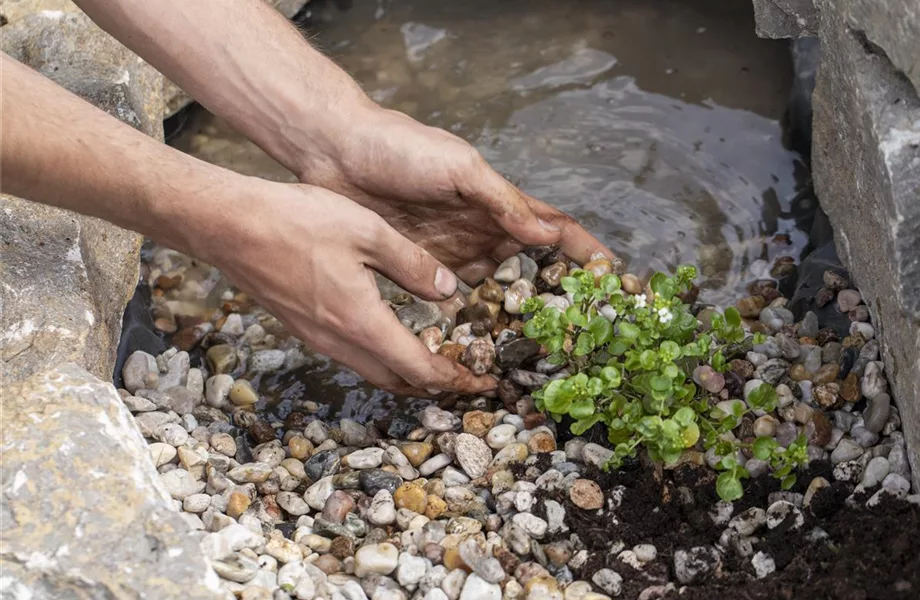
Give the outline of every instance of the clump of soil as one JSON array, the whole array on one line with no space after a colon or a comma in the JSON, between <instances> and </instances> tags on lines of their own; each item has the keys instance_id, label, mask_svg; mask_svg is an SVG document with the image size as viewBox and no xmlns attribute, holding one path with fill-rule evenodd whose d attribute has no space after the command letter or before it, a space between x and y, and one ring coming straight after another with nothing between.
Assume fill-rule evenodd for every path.
<instances>
[{"instance_id":1,"label":"clump of soil","mask_svg":"<svg viewBox=\"0 0 920 600\"><path fill-rule=\"evenodd\" d=\"M845 502L853 491L852 486L838 482L818 492L805 510L805 526L795 531L762 529L752 551L767 553L776 563L776 572L757 580L750 558L725 553L720 569L702 584L677 588L660 597L700 600L764 600L805 598L812 600L920 599L920 506L887 496L874 508L864 507L869 494L861 494L855 509ZM623 576L622 599L635 600L647 587L674 581L673 557L676 550L716 544L725 526L714 525L709 512L718 500L711 471L686 465L672 471L659 472L637 465L611 473L596 471L583 474L601 485L607 498L623 498L611 517L598 518L596 511L582 511L561 494L542 493L543 498L550 497L565 504L567 524L589 549L589 559L574 575L587 580L601 568L612 568ZM735 515L751 506L768 507L770 494L779 491L779 482L768 476L747 481L744 497L734 505ZM610 547L629 549L638 544L653 544L659 553L655 560L638 571L620 561ZM792 491L803 493L813 477L830 475L831 465L825 461L815 461L807 472L801 473ZM812 541L816 528L828 534L825 539Z\"/></svg>"}]
</instances>

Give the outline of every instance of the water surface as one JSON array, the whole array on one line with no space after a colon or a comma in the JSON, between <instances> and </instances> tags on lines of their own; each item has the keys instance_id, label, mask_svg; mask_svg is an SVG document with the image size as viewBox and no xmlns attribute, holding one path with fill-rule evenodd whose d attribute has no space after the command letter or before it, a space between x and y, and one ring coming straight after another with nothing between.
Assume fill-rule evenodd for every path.
<instances>
[{"instance_id":1,"label":"water surface","mask_svg":"<svg viewBox=\"0 0 920 600\"><path fill-rule=\"evenodd\" d=\"M785 255L797 256L808 240L795 226L791 203L805 173L798 156L783 147L780 121L790 85L790 64L785 43L756 39L749 3L718 0L554 0L469 0L465 2L357 0L348 11L327 3L312 3L309 22L320 46L356 78L375 100L425 122L451 131L475 145L498 171L529 193L573 215L641 274L689 262L701 266L704 299L719 304L729 304L742 293L754 261ZM395 400L325 361L272 380L270 388L290 399L309 398L340 407L344 414L366 417L393 408ZM174 144L198 157L247 174L291 182L294 176L214 117L200 112Z\"/></svg>"}]
</instances>

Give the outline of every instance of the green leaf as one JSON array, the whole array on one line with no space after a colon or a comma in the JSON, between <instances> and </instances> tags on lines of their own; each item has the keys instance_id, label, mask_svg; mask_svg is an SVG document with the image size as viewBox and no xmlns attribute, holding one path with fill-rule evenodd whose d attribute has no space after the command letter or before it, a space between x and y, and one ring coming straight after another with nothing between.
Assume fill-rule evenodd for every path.
<instances>
[{"instance_id":1,"label":"green leaf","mask_svg":"<svg viewBox=\"0 0 920 600\"><path fill-rule=\"evenodd\" d=\"M642 368L648 370L654 369L658 361L656 353L652 350L646 350L641 353L639 358Z\"/></svg>"},{"instance_id":2,"label":"green leaf","mask_svg":"<svg viewBox=\"0 0 920 600\"><path fill-rule=\"evenodd\" d=\"M661 342L659 349L659 355L664 362L670 362L679 358L681 354L681 349L678 344L670 340L665 340Z\"/></svg>"},{"instance_id":3,"label":"green leaf","mask_svg":"<svg viewBox=\"0 0 920 600\"><path fill-rule=\"evenodd\" d=\"M696 421L696 413L691 407L682 407L676 411L672 417L672 419L685 427Z\"/></svg>"},{"instance_id":4,"label":"green leaf","mask_svg":"<svg viewBox=\"0 0 920 600\"><path fill-rule=\"evenodd\" d=\"M588 399L584 399L573 402L572 403L569 409L569 415L574 419L580 420L590 418L595 412L595 405L593 401Z\"/></svg>"},{"instance_id":5,"label":"green leaf","mask_svg":"<svg viewBox=\"0 0 920 600\"><path fill-rule=\"evenodd\" d=\"M781 488L784 490L789 490L795 485L797 478L795 474L790 474L782 479L781 484Z\"/></svg>"},{"instance_id":6,"label":"green leaf","mask_svg":"<svg viewBox=\"0 0 920 600\"><path fill-rule=\"evenodd\" d=\"M603 415L599 414L594 414L589 417L577 420L573 423L570 429L573 434L577 436L581 435L603 419Z\"/></svg>"},{"instance_id":7,"label":"green leaf","mask_svg":"<svg viewBox=\"0 0 920 600\"><path fill-rule=\"evenodd\" d=\"M658 272L653 275L650 281L650 286L655 295L665 300L670 300L677 292L677 286L673 279L672 279L663 273Z\"/></svg>"},{"instance_id":8,"label":"green leaf","mask_svg":"<svg viewBox=\"0 0 920 600\"><path fill-rule=\"evenodd\" d=\"M742 322L740 314L738 310L734 307L730 307L725 310L724 314L726 323L731 327L740 327Z\"/></svg>"},{"instance_id":9,"label":"green leaf","mask_svg":"<svg viewBox=\"0 0 920 600\"><path fill-rule=\"evenodd\" d=\"M778 399L775 389L770 385L766 383L762 384L750 392L747 399L749 406L754 409L760 409L769 412L773 411L776 407Z\"/></svg>"},{"instance_id":10,"label":"green leaf","mask_svg":"<svg viewBox=\"0 0 920 600\"><path fill-rule=\"evenodd\" d=\"M760 332L756 332L752 337L753 344L757 345L762 344L766 342L767 337L764 333Z\"/></svg>"},{"instance_id":11,"label":"green leaf","mask_svg":"<svg viewBox=\"0 0 920 600\"><path fill-rule=\"evenodd\" d=\"M584 356L593 351L596 346L594 338L591 333L590 333L584 331L578 335L573 353L575 356Z\"/></svg>"},{"instance_id":12,"label":"green leaf","mask_svg":"<svg viewBox=\"0 0 920 600\"><path fill-rule=\"evenodd\" d=\"M592 318L589 322L587 326L588 331L590 332L598 346L602 345L610 341L613 336L613 327L612 323L602 316L599 315Z\"/></svg>"},{"instance_id":13,"label":"green leaf","mask_svg":"<svg viewBox=\"0 0 920 600\"><path fill-rule=\"evenodd\" d=\"M737 465L737 460L733 453L723 457L719 465L722 469L730 471Z\"/></svg>"},{"instance_id":14,"label":"green leaf","mask_svg":"<svg viewBox=\"0 0 920 600\"><path fill-rule=\"evenodd\" d=\"M571 276L567 276L562 278L560 282L562 287L566 292L574 294L580 291L581 285L578 279Z\"/></svg>"},{"instance_id":15,"label":"green leaf","mask_svg":"<svg viewBox=\"0 0 920 600\"><path fill-rule=\"evenodd\" d=\"M525 323L524 322L523 331L524 335L529 338L532 339L538 338L542 334L542 329L539 322L535 319L531 319Z\"/></svg>"},{"instance_id":16,"label":"green leaf","mask_svg":"<svg viewBox=\"0 0 920 600\"><path fill-rule=\"evenodd\" d=\"M680 375L680 369L675 364L672 363L664 365L661 371L663 375L673 380L678 378Z\"/></svg>"},{"instance_id":17,"label":"green leaf","mask_svg":"<svg viewBox=\"0 0 920 600\"><path fill-rule=\"evenodd\" d=\"M722 473L717 477L716 490L720 498L726 502L732 502L742 497L743 493L743 489L740 480L730 470Z\"/></svg>"},{"instance_id":18,"label":"green leaf","mask_svg":"<svg viewBox=\"0 0 920 600\"><path fill-rule=\"evenodd\" d=\"M608 388L616 388L620 386L622 378L618 369L612 366L608 366L601 369L600 376Z\"/></svg>"},{"instance_id":19,"label":"green leaf","mask_svg":"<svg viewBox=\"0 0 920 600\"><path fill-rule=\"evenodd\" d=\"M625 321L617 323L618 335L628 340L635 340L639 335L640 331L639 327L631 323Z\"/></svg>"},{"instance_id":20,"label":"green leaf","mask_svg":"<svg viewBox=\"0 0 920 600\"><path fill-rule=\"evenodd\" d=\"M599 288L605 296L609 297L621 288L621 283L619 277L614 274L607 274L602 276L599 282Z\"/></svg>"},{"instance_id":21,"label":"green leaf","mask_svg":"<svg viewBox=\"0 0 920 600\"><path fill-rule=\"evenodd\" d=\"M666 464L673 464L677 462L680 458L683 452L682 449L661 449L659 452L662 461Z\"/></svg>"},{"instance_id":22,"label":"green leaf","mask_svg":"<svg viewBox=\"0 0 920 600\"><path fill-rule=\"evenodd\" d=\"M570 322L578 326L582 327L586 326L588 322L588 318L583 314L581 312L577 306L571 306L567 308L565 315Z\"/></svg>"},{"instance_id":23,"label":"green leaf","mask_svg":"<svg viewBox=\"0 0 920 600\"><path fill-rule=\"evenodd\" d=\"M571 392L565 389L565 385L568 380L552 380L544 389L544 401L545 409L551 413L560 414L564 414L568 413L572 400Z\"/></svg>"},{"instance_id":24,"label":"green leaf","mask_svg":"<svg viewBox=\"0 0 920 600\"><path fill-rule=\"evenodd\" d=\"M710 362L713 369L719 372L724 372L726 365L724 356L721 351L717 351L712 357Z\"/></svg>"},{"instance_id":25,"label":"green leaf","mask_svg":"<svg viewBox=\"0 0 920 600\"><path fill-rule=\"evenodd\" d=\"M774 449L778 447L778 443L774 438L766 436L761 436L755 440L752 446L752 452L756 458L766 461L772 454Z\"/></svg>"},{"instance_id":26,"label":"green leaf","mask_svg":"<svg viewBox=\"0 0 920 600\"><path fill-rule=\"evenodd\" d=\"M521 307L521 312L526 314L527 313L534 313L545 307L545 303L542 297L536 296L532 296L523 303Z\"/></svg>"}]
</instances>

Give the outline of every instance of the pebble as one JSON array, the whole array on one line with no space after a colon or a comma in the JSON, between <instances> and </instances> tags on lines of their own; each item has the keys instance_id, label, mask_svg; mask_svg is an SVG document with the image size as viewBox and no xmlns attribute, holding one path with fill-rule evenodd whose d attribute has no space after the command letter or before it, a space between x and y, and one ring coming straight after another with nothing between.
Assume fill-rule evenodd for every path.
<instances>
[{"instance_id":1,"label":"pebble","mask_svg":"<svg viewBox=\"0 0 920 600\"><path fill-rule=\"evenodd\" d=\"M600 468L613 456L613 451L597 444L589 443L583 447L582 454L582 460L589 465Z\"/></svg>"},{"instance_id":2,"label":"pebble","mask_svg":"<svg viewBox=\"0 0 920 600\"><path fill-rule=\"evenodd\" d=\"M574 481L569 489L569 495L572 502L580 508L587 510L594 510L602 508L604 504L604 500L603 493L598 484L593 481L586 479L578 479Z\"/></svg>"},{"instance_id":3,"label":"pebble","mask_svg":"<svg viewBox=\"0 0 920 600\"><path fill-rule=\"evenodd\" d=\"M399 309L396 313L396 315L401 324L409 329L416 335L426 328L436 325L441 318L442 314L440 309L436 303L427 301L419 301Z\"/></svg>"},{"instance_id":4,"label":"pebble","mask_svg":"<svg viewBox=\"0 0 920 600\"><path fill-rule=\"evenodd\" d=\"M159 372L156 360L152 355L142 351L135 351L127 359L122 369L122 375L124 386L132 395L142 389L157 389L159 380Z\"/></svg>"},{"instance_id":5,"label":"pebble","mask_svg":"<svg viewBox=\"0 0 920 600\"><path fill-rule=\"evenodd\" d=\"M307 514L310 508L300 495L287 491L281 491L276 496L276 501L280 507L292 516L301 516Z\"/></svg>"},{"instance_id":6,"label":"pebble","mask_svg":"<svg viewBox=\"0 0 920 600\"><path fill-rule=\"evenodd\" d=\"M403 482L402 478L398 475L381 469L370 469L361 471L359 475L359 483L365 494L372 497L376 495L378 491L385 489L392 494Z\"/></svg>"},{"instance_id":7,"label":"pebble","mask_svg":"<svg viewBox=\"0 0 920 600\"><path fill-rule=\"evenodd\" d=\"M848 313L862 303L862 299L860 294L857 290L849 289L845 289L838 292L837 299L838 310L842 313Z\"/></svg>"},{"instance_id":8,"label":"pebble","mask_svg":"<svg viewBox=\"0 0 920 600\"><path fill-rule=\"evenodd\" d=\"M205 484L196 480L189 472L184 469L178 468L160 475L160 479L167 491L173 499L181 501L187 497L200 492L204 490Z\"/></svg>"},{"instance_id":9,"label":"pebble","mask_svg":"<svg viewBox=\"0 0 920 600\"><path fill-rule=\"evenodd\" d=\"M513 516L513 522L524 530L527 534L536 539L541 539L546 533L548 528L548 524L545 520L528 513L519 513Z\"/></svg>"},{"instance_id":10,"label":"pebble","mask_svg":"<svg viewBox=\"0 0 920 600\"><path fill-rule=\"evenodd\" d=\"M845 462L853 460L860 457L864 452L864 448L860 446L857 442L851 439L843 438L831 454L831 462L836 465Z\"/></svg>"},{"instance_id":11,"label":"pebble","mask_svg":"<svg viewBox=\"0 0 920 600\"><path fill-rule=\"evenodd\" d=\"M456 457L458 462L465 472L472 478L482 477L485 473L492 459L492 453L489 447L484 441L477 437L466 433L462 433L457 436L455 449Z\"/></svg>"},{"instance_id":12,"label":"pebble","mask_svg":"<svg viewBox=\"0 0 920 600\"><path fill-rule=\"evenodd\" d=\"M872 399L868 400L868 405L864 415L864 427L869 431L877 434L882 432L891 412L891 401L890 396L886 393L880 393Z\"/></svg>"},{"instance_id":13,"label":"pebble","mask_svg":"<svg viewBox=\"0 0 920 600\"><path fill-rule=\"evenodd\" d=\"M368 448L353 452L345 457L346 462L348 467L355 469L367 469L379 467L382 464L384 451L382 448Z\"/></svg>"},{"instance_id":14,"label":"pebble","mask_svg":"<svg viewBox=\"0 0 920 600\"><path fill-rule=\"evenodd\" d=\"M405 483L397 489L393 495L393 499L397 508L404 508L419 514L424 513L427 506L427 495L421 487L413 483Z\"/></svg>"},{"instance_id":15,"label":"pebble","mask_svg":"<svg viewBox=\"0 0 920 600\"><path fill-rule=\"evenodd\" d=\"M455 430L459 426L461 421L450 412L434 407L428 407L422 412L421 421L422 426L430 431L437 432L443 432Z\"/></svg>"},{"instance_id":16,"label":"pebble","mask_svg":"<svg viewBox=\"0 0 920 600\"><path fill-rule=\"evenodd\" d=\"M209 348L206 354L206 359L212 373L216 375L229 373L235 369L238 363L237 351L234 347L227 344L219 344Z\"/></svg>"},{"instance_id":17,"label":"pebble","mask_svg":"<svg viewBox=\"0 0 920 600\"><path fill-rule=\"evenodd\" d=\"M250 371L258 373L276 371L282 368L286 357L285 352L281 350L273 350L267 349L254 352L250 358L247 364Z\"/></svg>"},{"instance_id":18,"label":"pebble","mask_svg":"<svg viewBox=\"0 0 920 600\"><path fill-rule=\"evenodd\" d=\"M769 529L775 529L781 525L789 529L794 530L801 528L804 524L804 516L800 510L791 502L784 500L779 500L771 504L766 511L766 524Z\"/></svg>"},{"instance_id":19,"label":"pebble","mask_svg":"<svg viewBox=\"0 0 920 600\"><path fill-rule=\"evenodd\" d=\"M491 429L486 435L485 440L488 446L493 449L499 450L507 446L514 441L517 433L517 428L509 424L502 424Z\"/></svg>"},{"instance_id":20,"label":"pebble","mask_svg":"<svg viewBox=\"0 0 920 600\"><path fill-rule=\"evenodd\" d=\"M239 379L234 382L230 389L229 394L230 401L237 406L250 406L256 404L259 398L249 381L244 379Z\"/></svg>"},{"instance_id":21,"label":"pebble","mask_svg":"<svg viewBox=\"0 0 920 600\"><path fill-rule=\"evenodd\" d=\"M509 284L520 278L522 269L521 261L519 256L515 255L507 259L499 265L494 274L493 277L495 281Z\"/></svg>"},{"instance_id":22,"label":"pebble","mask_svg":"<svg viewBox=\"0 0 920 600\"><path fill-rule=\"evenodd\" d=\"M496 583L491 583L483 579L473 572L466 578L459 596L459 600L502 600L502 592L500 586Z\"/></svg>"},{"instance_id":23,"label":"pebble","mask_svg":"<svg viewBox=\"0 0 920 600\"><path fill-rule=\"evenodd\" d=\"M697 546L689 550L677 549L674 554L674 573L680 583L686 585L703 583L715 571L721 562L718 552L712 547L706 546Z\"/></svg>"},{"instance_id":24,"label":"pebble","mask_svg":"<svg viewBox=\"0 0 920 600\"><path fill-rule=\"evenodd\" d=\"M317 481L321 479L338 473L341 467L341 461L338 453L334 450L324 450L316 453L304 463L305 472L308 478L312 481Z\"/></svg>"},{"instance_id":25,"label":"pebble","mask_svg":"<svg viewBox=\"0 0 920 600\"><path fill-rule=\"evenodd\" d=\"M177 450L173 445L165 443L158 442L149 445L148 450L155 465L157 467L170 463L177 457Z\"/></svg>"},{"instance_id":26,"label":"pebble","mask_svg":"<svg viewBox=\"0 0 920 600\"><path fill-rule=\"evenodd\" d=\"M427 477L433 474L439 470L448 466L452 463L453 459L450 455L441 453L427 460L417 467L421 476ZM411 457L409 462L412 462Z\"/></svg>"},{"instance_id":27,"label":"pebble","mask_svg":"<svg viewBox=\"0 0 920 600\"><path fill-rule=\"evenodd\" d=\"M756 574L757 578L761 579L776 571L776 567L775 562L772 557L761 551L758 551L752 558L751 562Z\"/></svg>"},{"instance_id":28,"label":"pebble","mask_svg":"<svg viewBox=\"0 0 920 600\"><path fill-rule=\"evenodd\" d=\"M356 551L354 555L354 572L356 576L361 577L374 573L385 575L389 575L398 567L399 551L393 544L387 543L381 543L379 544L370 544L363 546Z\"/></svg>"}]
</instances>

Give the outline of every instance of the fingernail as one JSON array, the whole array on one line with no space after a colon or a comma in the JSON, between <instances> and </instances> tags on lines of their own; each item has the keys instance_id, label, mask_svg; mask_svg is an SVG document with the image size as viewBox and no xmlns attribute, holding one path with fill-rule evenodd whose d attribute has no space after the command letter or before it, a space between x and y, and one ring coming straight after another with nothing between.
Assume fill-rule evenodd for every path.
<instances>
[{"instance_id":1,"label":"fingernail","mask_svg":"<svg viewBox=\"0 0 920 600\"><path fill-rule=\"evenodd\" d=\"M539 217L538 219L539 224L545 229L549 231L556 232L560 231L559 227Z\"/></svg>"},{"instance_id":2,"label":"fingernail","mask_svg":"<svg viewBox=\"0 0 920 600\"><path fill-rule=\"evenodd\" d=\"M444 267L438 267L434 283L436 289L440 294L446 298L452 296L455 292L457 288L457 281L454 275Z\"/></svg>"}]
</instances>

